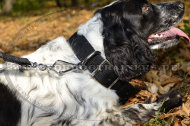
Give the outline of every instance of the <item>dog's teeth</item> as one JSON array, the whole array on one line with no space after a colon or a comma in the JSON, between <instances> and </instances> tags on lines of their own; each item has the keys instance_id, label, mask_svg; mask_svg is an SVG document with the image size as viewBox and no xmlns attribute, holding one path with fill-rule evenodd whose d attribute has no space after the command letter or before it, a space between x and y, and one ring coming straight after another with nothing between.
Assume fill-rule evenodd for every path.
<instances>
[{"instance_id":1,"label":"dog's teeth","mask_svg":"<svg viewBox=\"0 0 190 126\"><path fill-rule=\"evenodd\" d=\"M160 38L164 37L163 34L157 34L159 35L159 39Z\"/></svg>"},{"instance_id":2,"label":"dog's teeth","mask_svg":"<svg viewBox=\"0 0 190 126\"><path fill-rule=\"evenodd\" d=\"M164 36L161 34L155 34L151 36L155 38L160 38Z\"/></svg>"},{"instance_id":3,"label":"dog's teeth","mask_svg":"<svg viewBox=\"0 0 190 126\"><path fill-rule=\"evenodd\" d=\"M159 34L155 34L154 38L155 37L159 37Z\"/></svg>"}]
</instances>

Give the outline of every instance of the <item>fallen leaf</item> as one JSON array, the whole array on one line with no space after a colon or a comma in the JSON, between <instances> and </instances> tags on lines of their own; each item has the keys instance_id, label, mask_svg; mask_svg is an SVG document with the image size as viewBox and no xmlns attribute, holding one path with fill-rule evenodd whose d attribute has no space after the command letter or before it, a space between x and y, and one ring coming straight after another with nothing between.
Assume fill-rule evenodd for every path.
<instances>
[{"instance_id":1,"label":"fallen leaf","mask_svg":"<svg viewBox=\"0 0 190 126\"><path fill-rule=\"evenodd\" d=\"M166 81L161 82L161 85L164 86L171 83L177 83L181 81L183 79L176 77L172 77L165 80Z\"/></svg>"},{"instance_id":2,"label":"fallen leaf","mask_svg":"<svg viewBox=\"0 0 190 126\"><path fill-rule=\"evenodd\" d=\"M125 105L121 107L120 108L120 109L124 109L129 107L134 104L140 103L144 103L146 101L150 98L153 97L151 96L156 97L154 96L153 96L154 95L146 90L142 90L133 97L129 98L129 99Z\"/></svg>"},{"instance_id":3,"label":"fallen leaf","mask_svg":"<svg viewBox=\"0 0 190 126\"><path fill-rule=\"evenodd\" d=\"M139 80L135 79L134 78L131 82L130 80L130 84L136 84L141 85L145 85L144 81Z\"/></svg>"},{"instance_id":4,"label":"fallen leaf","mask_svg":"<svg viewBox=\"0 0 190 126\"><path fill-rule=\"evenodd\" d=\"M188 120L189 119L184 119L183 121L182 119L182 124L189 126L190 126L190 119Z\"/></svg>"},{"instance_id":5,"label":"fallen leaf","mask_svg":"<svg viewBox=\"0 0 190 126\"><path fill-rule=\"evenodd\" d=\"M180 121L176 121L174 125L175 126L182 126L181 122Z\"/></svg>"},{"instance_id":6,"label":"fallen leaf","mask_svg":"<svg viewBox=\"0 0 190 126\"><path fill-rule=\"evenodd\" d=\"M182 107L182 112L184 113L181 113L185 116L189 117L190 115L190 105L188 104L183 104Z\"/></svg>"},{"instance_id":7,"label":"fallen leaf","mask_svg":"<svg viewBox=\"0 0 190 126\"><path fill-rule=\"evenodd\" d=\"M164 114L165 115L159 118L164 118L162 117L167 118L174 115L178 115L182 117L189 117L190 115L190 105L186 103L185 105L183 102L181 109L176 112L172 113Z\"/></svg>"},{"instance_id":8,"label":"fallen leaf","mask_svg":"<svg viewBox=\"0 0 190 126\"><path fill-rule=\"evenodd\" d=\"M147 87L148 91L154 94L158 92L158 90L159 90L157 85L152 83L146 82L145 83Z\"/></svg>"},{"instance_id":9,"label":"fallen leaf","mask_svg":"<svg viewBox=\"0 0 190 126\"><path fill-rule=\"evenodd\" d=\"M160 86L159 88L159 92L160 94L164 94L168 92L171 88L175 86L175 83L171 83L169 84L168 84L165 86L164 87Z\"/></svg>"},{"instance_id":10,"label":"fallen leaf","mask_svg":"<svg viewBox=\"0 0 190 126\"><path fill-rule=\"evenodd\" d=\"M158 72L160 72L156 70L152 70L145 75L147 81L153 83L155 79L158 79Z\"/></svg>"},{"instance_id":11,"label":"fallen leaf","mask_svg":"<svg viewBox=\"0 0 190 126\"><path fill-rule=\"evenodd\" d=\"M135 80L130 81L129 83L135 87L136 87L142 90L146 89L146 85L145 85L144 81L133 79Z\"/></svg>"},{"instance_id":12,"label":"fallen leaf","mask_svg":"<svg viewBox=\"0 0 190 126\"><path fill-rule=\"evenodd\" d=\"M190 60L190 56L189 53L190 55L190 50L186 48L184 49L180 49L180 55L189 60Z\"/></svg>"}]
</instances>

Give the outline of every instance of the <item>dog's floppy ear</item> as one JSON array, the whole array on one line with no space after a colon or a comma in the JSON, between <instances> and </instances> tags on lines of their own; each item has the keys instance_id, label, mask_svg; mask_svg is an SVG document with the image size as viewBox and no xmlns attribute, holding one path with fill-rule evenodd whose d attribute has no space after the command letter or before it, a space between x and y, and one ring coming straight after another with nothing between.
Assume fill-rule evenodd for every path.
<instances>
[{"instance_id":1,"label":"dog's floppy ear","mask_svg":"<svg viewBox=\"0 0 190 126\"><path fill-rule=\"evenodd\" d=\"M144 74L150 70L151 65L152 65L154 60L154 56L148 44L145 40L142 39L129 28L124 28L124 26L115 23L114 25L108 27L104 27L103 33L104 39L104 43L105 53L107 60L111 62L114 65L116 73L117 73L121 80L128 81L143 74Z\"/></svg>"}]
</instances>

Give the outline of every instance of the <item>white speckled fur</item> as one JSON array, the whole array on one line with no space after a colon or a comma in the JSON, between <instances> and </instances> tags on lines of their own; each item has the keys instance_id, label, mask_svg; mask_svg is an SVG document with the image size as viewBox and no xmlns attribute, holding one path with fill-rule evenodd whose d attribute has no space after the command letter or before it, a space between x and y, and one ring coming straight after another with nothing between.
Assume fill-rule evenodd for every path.
<instances>
[{"instance_id":1,"label":"white speckled fur","mask_svg":"<svg viewBox=\"0 0 190 126\"><path fill-rule=\"evenodd\" d=\"M48 111L56 113L59 117L61 113L63 118L69 118L71 117L83 119L88 114L95 115L101 111L103 112L107 109L110 109L117 104L118 97L114 91L107 89L102 86L89 75L91 74L87 71L73 72L69 72L62 76L58 76L51 72L43 72L35 69L25 70L21 73L18 69L13 71L11 70L7 70L0 74L0 81L12 88L16 88L21 95L20 99L27 105L24 105L22 109L23 112L22 121L25 120L25 111L34 104L38 107L44 109L44 111L40 110L42 114ZM34 62L42 63L47 64L53 64L57 60L64 60L73 63L79 63L79 60L78 60L67 42L64 37L59 37L45 45L41 47L36 51L28 56L23 56ZM78 34L81 34L85 36L96 50L101 51L103 56L105 57L104 53L103 44L103 39L101 35L102 29L102 23L100 19L101 18L100 14L96 14L90 21L83 25L78 28ZM86 102L85 106L85 110L83 107L79 107L78 103L74 101L72 96L67 92L66 83L72 91L79 96L85 99ZM62 111L64 110L64 106L68 107L67 108L63 115ZM76 114L76 107L79 110ZM9 82L4 76L8 77ZM91 106L96 105L95 109ZM26 98L29 103L26 103ZM27 122L28 125L32 122ZM14 64L9 63L10 66ZM96 110L100 107L99 111Z\"/></svg>"}]
</instances>

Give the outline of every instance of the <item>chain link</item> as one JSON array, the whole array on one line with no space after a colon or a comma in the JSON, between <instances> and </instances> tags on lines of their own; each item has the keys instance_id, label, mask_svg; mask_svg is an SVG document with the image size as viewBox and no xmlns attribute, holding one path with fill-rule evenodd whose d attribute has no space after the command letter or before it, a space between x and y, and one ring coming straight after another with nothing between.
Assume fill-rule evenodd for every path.
<instances>
[{"instance_id":1,"label":"chain link","mask_svg":"<svg viewBox=\"0 0 190 126\"><path fill-rule=\"evenodd\" d=\"M52 71L59 75L60 76L62 76L67 72L78 69L79 70L83 70L83 68L81 62L77 64L71 63L65 61L59 60L57 60L54 64L49 66L45 64L39 64L36 62L31 62L31 66L29 67L36 68L37 68L41 71ZM63 64L71 65L74 66L66 70L61 71L57 71L55 68L58 62L62 63Z\"/></svg>"}]
</instances>

